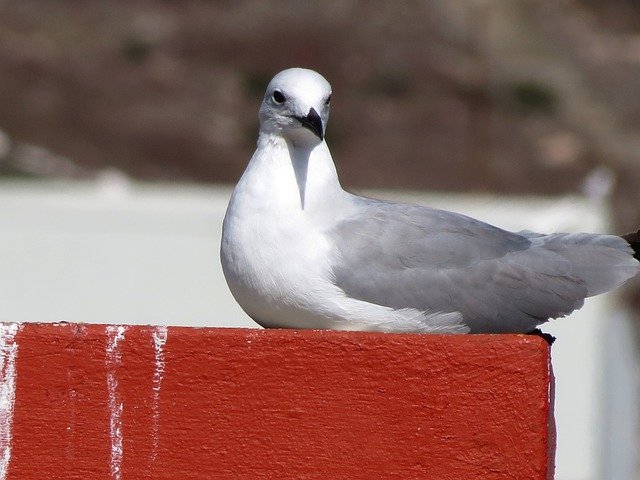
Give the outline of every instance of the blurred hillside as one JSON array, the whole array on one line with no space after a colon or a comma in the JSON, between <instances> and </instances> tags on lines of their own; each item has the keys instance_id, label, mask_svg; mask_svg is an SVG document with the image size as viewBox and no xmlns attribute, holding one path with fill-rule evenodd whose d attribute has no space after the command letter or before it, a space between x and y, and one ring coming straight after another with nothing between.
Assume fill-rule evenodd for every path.
<instances>
[{"instance_id":1,"label":"blurred hillside","mask_svg":"<svg viewBox=\"0 0 640 480\"><path fill-rule=\"evenodd\" d=\"M138 178L211 182L236 182L252 152L257 133L257 111L265 85L275 72L293 65L318 69L334 85L333 112L327 136L345 187L395 187L550 194L577 192L604 193L613 179L620 231L640 225L640 89L640 3L636 0L445 0L413 2L363 2L336 0L323 2L135 1L78 2L69 0L0 0L0 131L0 172L6 175L85 177L111 167Z\"/></svg>"}]
</instances>

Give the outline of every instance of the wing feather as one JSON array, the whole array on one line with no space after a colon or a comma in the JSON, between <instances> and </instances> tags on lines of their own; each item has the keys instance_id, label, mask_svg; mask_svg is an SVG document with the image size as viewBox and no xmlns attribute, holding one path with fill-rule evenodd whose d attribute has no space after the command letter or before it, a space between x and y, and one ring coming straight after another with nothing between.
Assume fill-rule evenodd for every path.
<instances>
[{"instance_id":1,"label":"wing feather","mask_svg":"<svg viewBox=\"0 0 640 480\"><path fill-rule=\"evenodd\" d=\"M629 245L618 237L590 234L559 234L547 236L528 232L512 233L462 215L426 207L396 204L366 199L358 208L358 215L343 220L329 233L335 245L335 260L332 270L334 283L350 297L396 309L410 308L429 314L459 312L472 332L525 332L550 318L564 316L581 307L586 296L621 283L638 271L637 262L631 257ZM609 269L612 273L601 273L612 263L618 267Z\"/></svg>"}]
</instances>

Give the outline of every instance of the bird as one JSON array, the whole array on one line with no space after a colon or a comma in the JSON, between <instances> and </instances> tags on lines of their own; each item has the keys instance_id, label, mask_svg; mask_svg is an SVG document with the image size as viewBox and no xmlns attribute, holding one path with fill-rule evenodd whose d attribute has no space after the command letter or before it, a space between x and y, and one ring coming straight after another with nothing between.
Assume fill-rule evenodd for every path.
<instances>
[{"instance_id":1,"label":"bird","mask_svg":"<svg viewBox=\"0 0 640 480\"><path fill-rule=\"evenodd\" d=\"M528 333L550 319L566 316L583 305L585 298L606 292L621 285L639 273L640 232L625 237L590 233L536 233L529 231L511 232L461 214L425 206L390 202L356 195L343 189L325 138L332 92L329 82L316 71L292 67L275 75L268 85L259 112L260 126L256 150L232 193L223 222L220 258L226 281L235 300L254 321L266 328L323 329L410 333Z\"/></svg>"}]
</instances>

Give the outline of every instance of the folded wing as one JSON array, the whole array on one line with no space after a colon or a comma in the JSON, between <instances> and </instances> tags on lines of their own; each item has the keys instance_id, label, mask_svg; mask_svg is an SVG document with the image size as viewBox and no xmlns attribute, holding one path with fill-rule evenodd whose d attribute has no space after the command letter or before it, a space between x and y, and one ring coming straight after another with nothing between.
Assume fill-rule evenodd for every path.
<instances>
[{"instance_id":1,"label":"folded wing","mask_svg":"<svg viewBox=\"0 0 640 480\"><path fill-rule=\"evenodd\" d=\"M512 233L462 215L426 207L396 204L366 199L357 199L358 214L342 221L329 233L334 241L336 260L333 266L333 281L346 295L364 301L397 309L413 308L426 314L459 312L472 332L527 332L548 319L564 316L581 307L585 297L612 289L638 273L638 265L627 242L617 236L590 234L564 234L542 235L529 232Z\"/></svg>"}]
</instances>

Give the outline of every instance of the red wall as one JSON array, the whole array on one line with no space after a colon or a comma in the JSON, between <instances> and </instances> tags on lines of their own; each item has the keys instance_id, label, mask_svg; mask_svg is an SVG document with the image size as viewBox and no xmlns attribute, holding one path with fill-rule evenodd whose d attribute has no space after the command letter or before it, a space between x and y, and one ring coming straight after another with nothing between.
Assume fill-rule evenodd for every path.
<instances>
[{"instance_id":1,"label":"red wall","mask_svg":"<svg viewBox=\"0 0 640 480\"><path fill-rule=\"evenodd\" d=\"M513 335L437 336L308 331L176 328L66 324L23 324L16 333L5 324L0 347L4 353L0 373L0 449L3 453L0 480L61 479L450 479L552 479L553 437L549 398L552 385L549 346L539 337Z\"/></svg>"}]
</instances>

